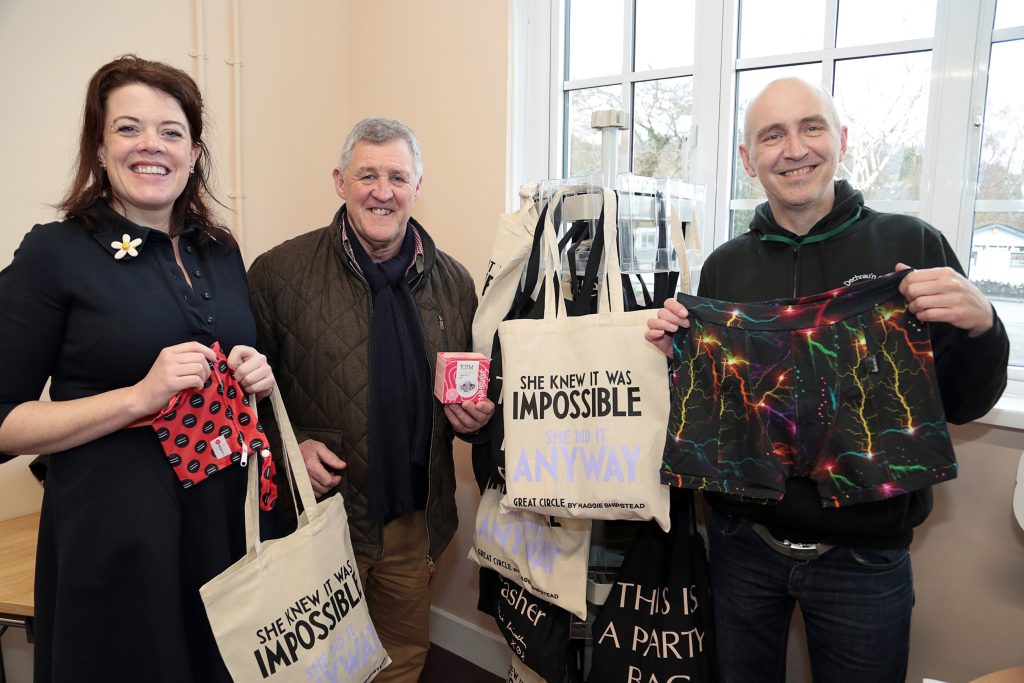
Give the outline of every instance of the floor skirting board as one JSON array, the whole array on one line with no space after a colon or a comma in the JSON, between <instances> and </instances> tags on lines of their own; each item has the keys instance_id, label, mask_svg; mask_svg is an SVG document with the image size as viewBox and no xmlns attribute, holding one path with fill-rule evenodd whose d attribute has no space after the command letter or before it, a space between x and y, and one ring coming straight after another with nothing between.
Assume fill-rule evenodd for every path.
<instances>
[{"instance_id":1,"label":"floor skirting board","mask_svg":"<svg viewBox=\"0 0 1024 683\"><path fill-rule=\"evenodd\" d=\"M461 618L437 607L431 607L430 633L432 642L487 671L504 679L507 675L509 658L511 653L506 643L496 635L468 622Z\"/></svg>"}]
</instances>

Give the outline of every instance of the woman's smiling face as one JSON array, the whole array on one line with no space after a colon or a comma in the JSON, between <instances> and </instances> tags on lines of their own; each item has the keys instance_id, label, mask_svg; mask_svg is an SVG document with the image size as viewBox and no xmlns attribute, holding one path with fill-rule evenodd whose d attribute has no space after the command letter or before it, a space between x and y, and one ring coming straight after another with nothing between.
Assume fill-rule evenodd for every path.
<instances>
[{"instance_id":1,"label":"woman's smiling face","mask_svg":"<svg viewBox=\"0 0 1024 683\"><path fill-rule=\"evenodd\" d=\"M103 142L98 152L111 184L114 207L134 223L168 232L173 205L187 184L191 168L199 154L199 147L193 142L186 117L179 102L169 94L144 84L130 84L111 91L107 98Z\"/></svg>"}]
</instances>

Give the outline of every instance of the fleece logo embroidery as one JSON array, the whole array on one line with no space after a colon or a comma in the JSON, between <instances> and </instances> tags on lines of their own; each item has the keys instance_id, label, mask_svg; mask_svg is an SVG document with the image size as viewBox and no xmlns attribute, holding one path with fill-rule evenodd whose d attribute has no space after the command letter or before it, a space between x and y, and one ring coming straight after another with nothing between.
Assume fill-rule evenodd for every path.
<instances>
[{"instance_id":1,"label":"fleece logo embroidery","mask_svg":"<svg viewBox=\"0 0 1024 683\"><path fill-rule=\"evenodd\" d=\"M848 287L853 283L857 281L864 280L870 280L877 279L878 275L871 273L866 273L864 274L855 275L848 279L844 281L843 285Z\"/></svg>"}]
</instances>

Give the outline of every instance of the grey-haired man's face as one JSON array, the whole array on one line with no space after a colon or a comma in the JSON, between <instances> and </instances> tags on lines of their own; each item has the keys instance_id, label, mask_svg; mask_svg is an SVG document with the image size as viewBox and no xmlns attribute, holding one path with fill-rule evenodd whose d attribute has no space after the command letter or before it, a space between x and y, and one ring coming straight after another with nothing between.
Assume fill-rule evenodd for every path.
<instances>
[{"instance_id":1,"label":"grey-haired man's face","mask_svg":"<svg viewBox=\"0 0 1024 683\"><path fill-rule=\"evenodd\" d=\"M334 171L336 191L345 202L349 223L371 257L376 261L386 260L398 252L404 238L407 224L412 214L412 207L419 194L421 179L416 177L413 155L410 146L404 139L397 138L380 144L361 141L355 144L351 161L345 169Z\"/></svg>"}]
</instances>

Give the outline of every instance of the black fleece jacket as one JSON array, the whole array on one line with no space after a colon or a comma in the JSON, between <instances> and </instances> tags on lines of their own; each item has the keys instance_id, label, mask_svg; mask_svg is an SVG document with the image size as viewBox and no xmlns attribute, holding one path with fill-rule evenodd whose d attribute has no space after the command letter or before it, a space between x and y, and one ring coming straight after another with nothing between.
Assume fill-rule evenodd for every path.
<instances>
[{"instance_id":1,"label":"black fleece jacket","mask_svg":"<svg viewBox=\"0 0 1024 683\"><path fill-rule=\"evenodd\" d=\"M919 269L947 266L964 273L951 247L940 232L920 219L896 214L879 213L863 205L863 196L845 181L836 181L834 208L802 238L778 225L767 202L757 207L749 232L725 243L710 255L702 270L698 295L738 303L807 296L892 272L900 262ZM910 544L913 528L923 522L932 509L932 491L928 488L881 501L836 508L823 507L812 480L802 477L788 479L785 497L777 504L761 504L722 494L707 495L714 510L766 525L777 535L794 541L819 542L850 546L899 547ZM958 425L987 414L1006 387L1009 342L1005 329L997 315L992 330L974 338L946 323L930 324L935 363L947 420Z\"/></svg>"}]
</instances>

